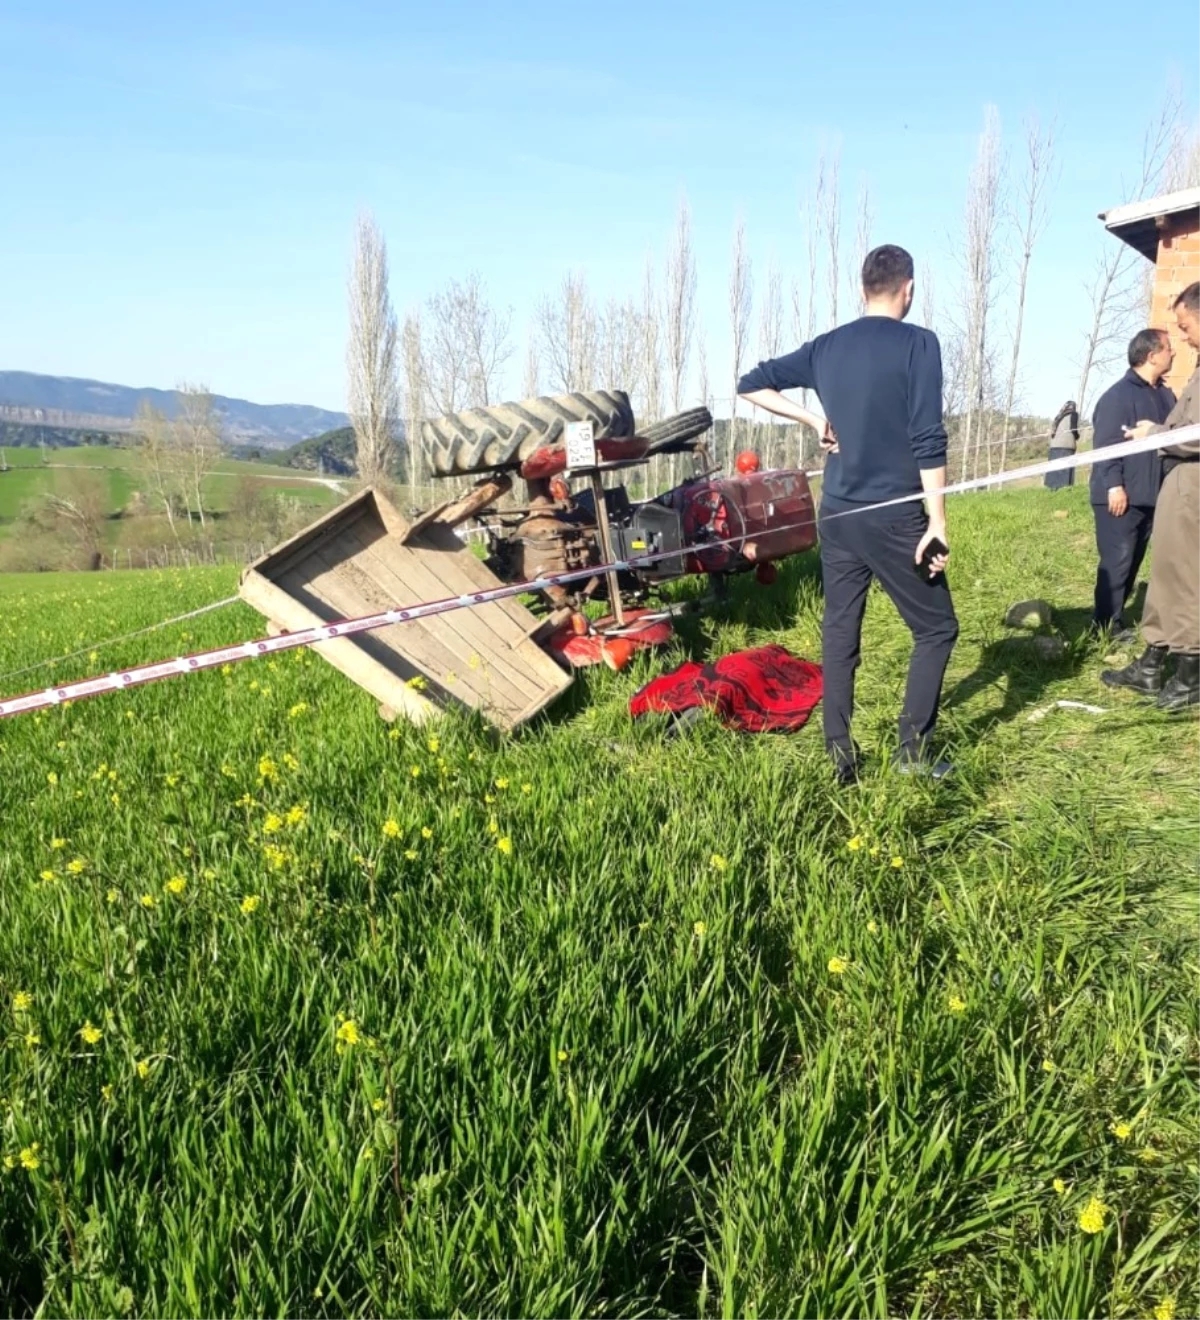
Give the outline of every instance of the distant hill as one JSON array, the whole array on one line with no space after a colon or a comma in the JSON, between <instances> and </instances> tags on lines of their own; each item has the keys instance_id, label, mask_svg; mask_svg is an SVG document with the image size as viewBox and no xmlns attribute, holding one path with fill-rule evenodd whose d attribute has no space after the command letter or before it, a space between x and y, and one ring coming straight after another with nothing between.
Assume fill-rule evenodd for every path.
<instances>
[{"instance_id":1,"label":"distant hill","mask_svg":"<svg viewBox=\"0 0 1200 1320\"><path fill-rule=\"evenodd\" d=\"M176 391L131 387L90 380L17 371L0 371L0 423L7 423L93 431L127 432L142 400L173 418L177 410ZM289 447L306 438L347 426L348 418L343 414L303 404L264 405L214 394L214 403L222 417L226 440L233 445L257 445L271 449Z\"/></svg>"},{"instance_id":2,"label":"distant hill","mask_svg":"<svg viewBox=\"0 0 1200 1320\"><path fill-rule=\"evenodd\" d=\"M270 462L275 465L322 473L333 476L353 476L356 472L356 445L353 427L345 426L309 438L282 451L271 451ZM258 446L239 445L231 451L236 457L252 461L265 457Z\"/></svg>"}]
</instances>

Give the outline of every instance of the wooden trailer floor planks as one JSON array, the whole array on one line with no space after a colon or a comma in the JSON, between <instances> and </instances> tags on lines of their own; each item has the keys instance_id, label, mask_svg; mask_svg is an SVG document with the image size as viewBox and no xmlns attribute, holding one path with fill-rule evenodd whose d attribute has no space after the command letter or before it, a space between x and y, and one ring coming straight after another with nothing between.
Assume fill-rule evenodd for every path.
<instances>
[{"instance_id":1,"label":"wooden trailer floor planks","mask_svg":"<svg viewBox=\"0 0 1200 1320\"><path fill-rule=\"evenodd\" d=\"M249 566L240 578L239 595L265 617L272 632L287 631L504 585L462 543L450 528L434 523L413 536L407 523L379 491L367 488ZM436 714L439 707L456 703L478 710L500 729L511 730L535 715L571 685L572 677L530 638L540 621L518 601L509 599L313 645L313 650L377 699L386 718L401 715L420 723ZM408 684L417 677L426 680L422 690Z\"/></svg>"}]
</instances>

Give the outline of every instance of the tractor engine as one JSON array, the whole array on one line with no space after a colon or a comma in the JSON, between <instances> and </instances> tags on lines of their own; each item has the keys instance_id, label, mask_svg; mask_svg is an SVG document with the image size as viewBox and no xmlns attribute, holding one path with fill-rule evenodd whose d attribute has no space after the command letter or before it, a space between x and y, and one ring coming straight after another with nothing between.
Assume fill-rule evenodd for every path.
<instances>
[{"instance_id":1,"label":"tractor engine","mask_svg":"<svg viewBox=\"0 0 1200 1320\"><path fill-rule=\"evenodd\" d=\"M816 542L814 506L806 475L801 471L785 470L695 477L651 500L634 503L623 485L605 489L604 498L614 555L624 561L651 555L664 556L621 576L621 586L642 594L653 585L691 574L727 574L744 572L812 547ZM503 580L518 581L602 564L594 496L589 488L572 495L563 477L528 481L529 506L510 515L520 519L491 530L487 563ZM550 588L546 594L554 605L564 604L571 594L601 598L607 593L603 574L599 574L571 593L565 588Z\"/></svg>"}]
</instances>

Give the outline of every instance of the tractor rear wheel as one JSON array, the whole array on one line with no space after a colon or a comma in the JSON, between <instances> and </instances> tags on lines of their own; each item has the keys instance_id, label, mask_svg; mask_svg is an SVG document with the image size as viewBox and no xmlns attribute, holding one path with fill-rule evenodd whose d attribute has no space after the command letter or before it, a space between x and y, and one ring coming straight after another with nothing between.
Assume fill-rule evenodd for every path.
<instances>
[{"instance_id":1,"label":"tractor rear wheel","mask_svg":"<svg viewBox=\"0 0 1200 1320\"><path fill-rule=\"evenodd\" d=\"M592 421L595 440L632 436L636 425L627 393L611 390L538 397L515 402L475 408L422 422L422 437L434 476L460 475L516 468L535 450L563 439L567 423Z\"/></svg>"}]
</instances>

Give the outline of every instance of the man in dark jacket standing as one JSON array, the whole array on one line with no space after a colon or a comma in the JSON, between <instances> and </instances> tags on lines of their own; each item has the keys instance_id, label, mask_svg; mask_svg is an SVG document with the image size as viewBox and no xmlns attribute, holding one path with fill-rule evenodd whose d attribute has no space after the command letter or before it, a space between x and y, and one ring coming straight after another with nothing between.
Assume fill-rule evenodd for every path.
<instances>
[{"instance_id":1,"label":"man in dark jacket standing","mask_svg":"<svg viewBox=\"0 0 1200 1320\"><path fill-rule=\"evenodd\" d=\"M900 613L915 639L899 726L898 766L904 771L941 777L950 767L929 755L944 674L959 631L944 571L949 549L931 556L929 575L916 571L926 550L936 540L947 546L945 500L947 437L942 414L942 372L939 342L930 330L904 324L913 298L914 266L909 253L888 244L869 253L862 269L865 315L812 340L793 353L762 363L738 382L739 396L778 415L817 426L829 457L824 470L819 526L825 602L822 630L824 687L823 715L826 744L842 782L857 778L858 753L850 734L855 672L860 660L861 627L870 583L877 579ZM824 422L780 393L791 388L814 389L826 413ZM928 515L917 499L880 509L868 505L920 495L924 491Z\"/></svg>"},{"instance_id":2,"label":"man in dark jacket standing","mask_svg":"<svg viewBox=\"0 0 1200 1320\"><path fill-rule=\"evenodd\" d=\"M1155 507L1164 471L1160 454L1151 452L1094 464L1090 481L1099 563L1094 596L1094 628L1124 630L1123 609L1132 595L1151 535ZM1175 355L1168 335L1161 330L1145 329L1137 333L1128 346L1129 371L1100 397L1093 410L1094 444L1096 450L1125 440L1124 429L1145 420L1158 424L1164 422L1176 400L1172 391L1160 382L1170 369ZM1135 634L1131 631L1120 640L1134 640Z\"/></svg>"}]
</instances>

